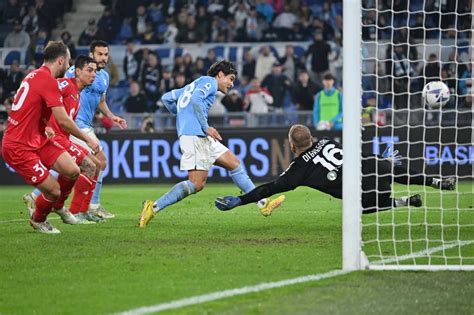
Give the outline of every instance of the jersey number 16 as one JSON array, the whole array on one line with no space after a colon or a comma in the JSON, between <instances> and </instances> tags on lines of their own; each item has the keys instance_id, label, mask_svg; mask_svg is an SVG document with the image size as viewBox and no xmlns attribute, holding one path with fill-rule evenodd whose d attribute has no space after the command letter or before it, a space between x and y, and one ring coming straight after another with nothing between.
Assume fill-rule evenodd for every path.
<instances>
[{"instance_id":1,"label":"jersey number 16","mask_svg":"<svg viewBox=\"0 0 474 315\"><path fill-rule=\"evenodd\" d=\"M321 165L325 167L328 171L332 171L336 169L336 167L342 165L343 161L342 157L343 153L341 149L337 148L336 148L334 144L329 144L324 147L324 148L322 152L322 156L318 155L313 159L313 163L316 164L321 163ZM339 154L340 154L341 158L339 159L334 155Z\"/></svg>"}]
</instances>

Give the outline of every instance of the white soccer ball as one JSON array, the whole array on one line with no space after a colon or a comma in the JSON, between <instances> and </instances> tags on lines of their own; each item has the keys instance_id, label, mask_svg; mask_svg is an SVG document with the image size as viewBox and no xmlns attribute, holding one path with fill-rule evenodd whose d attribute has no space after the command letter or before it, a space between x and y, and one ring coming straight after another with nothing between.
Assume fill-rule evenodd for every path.
<instances>
[{"instance_id":1,"label":"white soccer ball","mask_svg":"<svg viewBox=\"0 0 474 315\"><path fill-rule=\"evenodd\" d=\"M433 109L439 108L445 105L449 100L450 96L450 92L448 86L444 83L440 81L432 81L425 85L422 94L423 99L424 99L426 104L428 104L430 108L435 108Z\"/></svg>"},{"instance_id":2,"label":"white soccer ball","mask_svg":"<svg viewBox=\"0 0 474 315\"><path fill-rule=\"evenodd\" d=\"M316 129L316 130L320 131L329 130L331 129L331 125L330 122L326 121L321 121L317 124Z\"/></svg>"}]
</instances>

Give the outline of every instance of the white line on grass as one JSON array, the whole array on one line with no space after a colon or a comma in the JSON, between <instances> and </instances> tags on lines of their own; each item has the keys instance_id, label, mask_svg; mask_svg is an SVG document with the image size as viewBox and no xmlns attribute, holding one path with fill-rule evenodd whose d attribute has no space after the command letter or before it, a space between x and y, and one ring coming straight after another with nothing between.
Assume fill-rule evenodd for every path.
<instances>
[{"instance_id":1,"label":"white line on grass","mask_svg":"<svg viewBox=\"0 0 474 315\"><path fill-rule=\"evenodd\" d=\"M29 220L27 219L14 219L12 220L8 220L0 221L0 224L17 223L22 222L26 222ZM60 218L58 217L54 217L52 218L48 218L48 220L56 220Z\"/></svg>"},{"instance_id":2,"label":"white line on grass","mask_svg":"<svg viewBox=\"0 0 474 315\"><path fill-rule=\"evenodd\" d=\"M162 311L181 308L187 306L195 305L230 297L252 293L302 283L313 281L317 281L342 275L349 273L351 271L338 270L335 270L324 273L310 275L274 282L263 283L252 286L249 286L210 293L159 304L137 308L115 314L118 315L138 315L154 313ZM440 246L406 255L395 258L389 258L374 262L372 264L387 264L397 261L401 261L413 258L425 256L440 251L452 248L458 246L468 245L474 243L474 241L461 241L456 243L445 246Z\"/></svg>"}]
</instances>

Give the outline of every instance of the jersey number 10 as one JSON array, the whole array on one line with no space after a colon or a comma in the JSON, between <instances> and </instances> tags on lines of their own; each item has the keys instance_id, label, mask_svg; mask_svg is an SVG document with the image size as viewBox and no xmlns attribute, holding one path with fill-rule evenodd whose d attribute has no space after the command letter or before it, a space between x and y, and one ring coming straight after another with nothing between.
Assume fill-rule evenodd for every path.
<instances>
[{"instance_id":1,"label":"jersey number 10","mask_svg":"<svg viewBox=\"0 0 474 315\"><path fill-rule=\"evenodd\" d=\"M328 171L332 171L336 169L336 167L342 165L343 161L342 157L343 153L342 149L336 148L334 144L329 144L324 147L324 148L322 152L322 156L318 155L313 159L313 163L316 164L321 163L321 165L325 167ZM340 154L341 158L339 159L334 155L339 154Z\"/></svg>"}]
</instances>

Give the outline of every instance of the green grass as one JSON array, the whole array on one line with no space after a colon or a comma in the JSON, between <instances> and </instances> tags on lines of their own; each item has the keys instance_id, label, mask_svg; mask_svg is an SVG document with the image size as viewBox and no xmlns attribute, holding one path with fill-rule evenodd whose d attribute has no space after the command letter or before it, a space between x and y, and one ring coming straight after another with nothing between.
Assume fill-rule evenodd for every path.
<instances>
[{"instance_id":1,"label":"green grass","mask_svg":"<svg viewBox=\"0 0 474 315\"><path fill-rule=\"evenodd\" d=\"M160 213L144 231L135 227L143 199L158 197L168 189L169 185L104 186L102 198L104 206L116 214L116 218L99 225L66 226L57 220L50 221L63 232L59 235L44 235L34 232L27 224L21 198L29 187L2 187L0 191L0 293L0 314L107 314L222 290L330 271L341 267L341 202L312 190L304 188L288 193L286 203L270 217L263 218L253 204L228 212L220 212L213 207L215 197L234 193L238 191L232 184L209 185L202 193L190 197ZM170 311L169 314L317 314L408 313L467 314L473 310L474 272L357 272L344 276L220 300ZM400 209L400 214L390 211L378 214L378 222L404 222L408 213L407 209ZM469 182L459 186L463 207L472 207L472 187ZM465 210L460 223L474 223L473 211ZM412 227L412 235L425 233L426 227L421 223ZM462 231L462 239L474 239L473 228ZM426 201L434 207L440 194L426 196ZM463 254L473 256L474 245L462 247ZM439 212L428 213L429 219L439 223ZM364 216L364 223L375 222L376 215ZM458 232L447 229L445 237L451 237ZM394 231L382 230L380 235L387 237ZM364 238L372 238L375 231L365 233ZM397 227L396 235L403 236L403 229ZM383 250L383 256L391 254L391 248ZM370 254L379 255L377 249Z\"/></svg>"}]
</instances>

